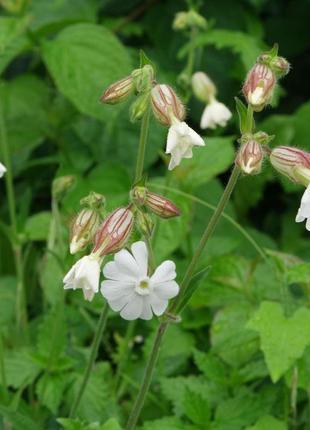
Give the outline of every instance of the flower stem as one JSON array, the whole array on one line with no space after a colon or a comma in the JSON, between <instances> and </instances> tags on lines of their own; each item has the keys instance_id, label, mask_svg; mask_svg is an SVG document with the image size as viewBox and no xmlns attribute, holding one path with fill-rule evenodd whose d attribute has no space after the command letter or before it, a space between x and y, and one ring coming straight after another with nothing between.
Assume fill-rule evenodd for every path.
<instances>
[{"instance_id":1,"label":"flower stem","mask_svg":"<svg viewBox=\"0 0 310 430\"><path fill-rule=\"evenodd\" d=\"M139 141L139 145L136 165L135 178L134 182L136 183L137 182L141 179L143 172L144 165L145 151L148 134L150 117L150 114L151 110L149 105L142 119L141 126L140 136Z\"/></svg>"},{"instance_id":2,"label":"flower stem","mask_svg":"<svg viewBox=\"0 0 310 430\"><path fill-rule=\"evenodd\" d=\"M105 327L107 319L108 313L109 308L107 303L105 303L101 312L99 321L97 327L92 346L90 356L88 362L79 391L70 411L70 418L74 418L88 382L93 366L97 356L100 343Z\"/></svg>"},{"instance_id":3,"label":"flower stem","mask_svg":"<svg viewBox=\"0 0 310 430\"><path fill-rule=\"evenodd\" d=\"M240 169L236 164L232 171L231 175L217 207L212 216L205 230L198 246L187 269L180 287L180 292L177 298L169 310L170 314L176 310L183 292L188 286L194 274L195 268L207 242L214 230L224 210L239 177ZM169 323L167 319L161 322L157 330L157 332L150 355L148 359L142 383L127 424L125 430L134 430L145 400L151 381L153 373L157 360L162 339Z\"/></svg>"},{"instance_id":4,"label":"flower stem","mask_svg":"<svg viewBox=\"0 0 310 430\"><path fill-rule=\"evenodd\" d=\"M27 315L25 301L23 275L23 267L22 248L19 242L16 212L16 206L13 182L12 166L5 122L2 106L0 103L0 143L4 164L7 170L4 176L5 176L6 191L8 203L10 222L12 233L11 242L13 250L16 270L17 282L16 313L16 323L18 331L27 320Z\"/></svg>"},{"instance_id":5,"label":"flower stem","mask_svg":"<svg viewBox=\"0 0 310 430\"><path fill-rule=\"evenodd\" d=\"M124 430L134 430L142 408L151 383L153 373L158 356L162 338L167 328L168 324L167 322L162 322L158 327L157 331L153 345L152 350L148 359L142 383L131 413L126 426Z\"/></svg>"}]
</instances>

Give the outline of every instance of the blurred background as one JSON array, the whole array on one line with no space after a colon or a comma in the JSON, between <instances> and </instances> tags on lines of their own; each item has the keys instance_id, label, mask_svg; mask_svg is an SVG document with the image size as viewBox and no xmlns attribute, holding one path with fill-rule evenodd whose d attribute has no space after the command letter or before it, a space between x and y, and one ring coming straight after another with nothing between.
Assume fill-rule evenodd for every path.
<instances>
[{"instance_id":1,"label":"blurred background","mask_svg":"<svg viewBox=\"0 0 310 430\"><path fill-rule=\"evenodd\" d=\"M272 105L256 115L256 128L276 136L270 146L291 145L310 151L309 54L309 0L218 0L201 1L145 0L0 0L0 139L8 144L12 166L16 211L16 228L12 228L5 178L0 180L0 310L2 369L1 413L5 422L13 423L13 429L35 429L33 419L41 429L57 428L56 417L65 416L79 385L102 300L99 296L91 303L85 303L79 292L63 295L62 278L75 259L68 252L70 222L79 210L79 200L93 190L106 196L108 211L127 201L135 166L140 123L130 123L128 112L130 103L106 107L98 99L108 85L139 67L139 49L155 64L158 82L171 85L187 103L187 122L206 139L206 148L195 151L193 160L185 160L179 168L168 174L164 153L167 130L152 119L145 163L153 191L164 193L182 208L183 217L158 224L154 246L157 262L170 257L176 261L180 278L212 212L207 205L215 205L229 176L239 133L234 97L240 97L243 81L258 55L279 43L279 53L291 63L290 73L280 81ZM292 404L291 372L271 383L256 334L243 326L262 300L273 300L280 303L288 314L300 306L308 307L310 290L309 235L304 225L294 222L304 188L290 182L275 172L266 160L261 174L241 178L226 213L241 225L246 235L226 219L222 220L205 253L201 266L212 265L210 276L203 280L180 326L173 326L167 335L154 383L141 423L143 430L207 429L218 430L236 430L249 428L263 416L274 413L287 427L252 427L257 430L310 429L308 398L310 390L309 351L301 365L302 376L293 388L301 392ZM138 322L130 337L130 357L122 370L122 382L116 399L111 386L122 352L127 324L113 313L100 350L100 361L79 412L80 419L87 423L106 420L110 416L118 417L122 424L128 412L150 347L155 322ZM229 107L234 115L226 127L203 131L198 128L204 105L195 99L182 80L191 48L195 54L191 72L205 71L216 84L219 100ZM194 33L172 29L175 14L195 7L207 21L207 28ZM202 396L210 414L198 420L184 406L187 396ZM20 281L24 292L20 297L25 306L19 321L28 327L21 337L15 322ZM49 333L60 333L50 360ZM258 257L257 248L264 248L272 260L267 264ZM59 192L55 178L65 178L63 188ZM68 427L69 430L90 429L98 427ZM15 419L18 414L27 420L19 424ZM0 161L4 163L3 147L0 147ZM247 233L258 247L248 240ZM201 355L211 348L209 355Z\"/></svg>"}]
</instances>

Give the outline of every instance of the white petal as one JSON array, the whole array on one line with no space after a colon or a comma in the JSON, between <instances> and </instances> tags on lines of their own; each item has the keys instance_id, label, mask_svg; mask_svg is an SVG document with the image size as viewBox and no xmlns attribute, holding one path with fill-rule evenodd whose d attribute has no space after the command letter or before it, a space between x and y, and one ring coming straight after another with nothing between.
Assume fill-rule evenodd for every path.
<instances>
[{"instance_id":1,"label":"white petal","mask_svg":"<svg viewBox=\"0 0 310 430\"><path fill-rule=\"evenodd\" d=\"M154 290L153 291L160 299L164 299L165 300L170 299L176 296L179 292L179 288L178 284L174 281L169 281L167 282L159 283L154 286Z\"/></svg>"},{"instance_id":2,"label":"white petal","mask_svg":"<svg viewBox=\"0 0 310 430\"><path fill-rule=\"evenodd\" d=\"M304 193L303 194L301 201L303 203L310 203L310 184L306 189Z\"/></svg>"},{"instance_id":3,"label":"white petal","mask_svg":"<svg viewBox=\"0 0 310 430\"><path fill-rule=\"evenodd\" d=\"M120 313L121 317L127 320L134 320L140 317L141 314L143 309L143 300L142 296L135 294L133 298L127 303L121 311Z\"/></svg>"},{"instance_id":4,"label":"white petal","mask_svg":"<svg viewBox=\"0 0 310 430\"><path fill-rule=\"evenodd\" d=\"M117 299L130 293L134 291L135 284L127 281L120 281L106 280L101 283L101 288L100 290L102 294L106 299L111 300Z\"/></svg>"},{"instance_id":5,"label":"white petal","mask_svg":"<svg viewBox=\"0 0 310 430\"><path fill-rule=\"evenodd\" d=\"M7 170L5 166L0 162L0 178L2 177Z\"/></svg>"},{"instance_id":6,"label":"white petal","mask_svg":"<svg viewBox=\"0 0 310 430\"><path fill-rule=\"evenodd\" d=\"M99 266L98 260L89 255L82 258L78 262L75 273L75 280L82 285L83 289L90 289L95 292L98 292L99 288L100 268L100 264Z\"/></svg>"},{"instance_id":7,"label":"white petal","mask_svg":"<svg viewBox=\"0 0 310 430\"><path fill-rule=\"evenodd\" d=\"M127 250L124 249L115 254L114 259L116 265L120 272L134 279L138 278L141 275L139 267L135 259L134 258Z\"/></svg>"},{"instance_id":8,"label":"white petal","mask_svg":"<svg viewBox=\"0 0 310 430\"><path fill-rule=\"evenodd\" d=\"M167 308L168 306L168 300L165 300L161 299L154 294L152 294L150 300L152 309L155 315L159 316L163 314Z\"/></svg>"},{"instance_id":9,"label":"white petal","mask_svg":"<svg viewBox=\"0 0 310 430\"><path fill-rule=\"evenodd\" d=\"M104 266L103 271L104 276L109 279L121 281L133 281L136 279L132 276L130 276L122 272L119 267L114 261L110 261Z\"/></svg>"},{"instance_id":10,"label":"white petal","mask_svg":"<svg viewBox=\"0 0 310 430\"><path fill-rule=\"evenodd\" d=\"M117 299L112 300L108 300L109 305L113 311L118 312L133 299L136 295L135 293L131 293L131 294L124 295Z\"/></svg>"},{"instance_id":11,"label":"white petal","mask_svg":"<svg viewBox=\"0 0 310 430\"><path fill-rule=\"evenodd\" d=\"M188 129L188 135L190 138L191 144L195 146L205 146L204 140L201 137L201 136L192 129L189 126Z\"/></svg>"},{"instance_id":12,"label":"white petal","mask_svg":"<svg viewBox=\"0 0 310 430\"><path fill-rule=\"evenodd\" d=\"M307 231L310 231L310 216L308 219L307 217L306 226Z\"/></svg>"},{"instance_id":13,"label":"white petal","mask_svg":"<svg viewBox=\"0 0 310 430\"><path fill-rule=\"evenodd\" d=\"M169 129L167 137L166 149L166 153L171 153L178 143L178 130L177 130L175 125L172 125Z\"/></svg>"},{"instance_id":14,"label":"white petal","mask_svg":"<svg viewBox=\"0 0 310 430\"><path fill-rule=\"evenodd\" d=\"M300 209L299 209L296 216L295 221L298 223L302 222L306 219L305 217L301 215L301 213Z\"/></svg>"},{"instance_id":15,"label":"white petal","mask_svg":"<svg viewBox=\"0 0 310 430\"><path fill-rule=\"evenodd\" d=\"M144 297L142 312L141 313L140 318L145 320L149 320L152 318L153 314L150 302L149 297Z\"/></svg>"},{"instance_id":16,"label":"white petal","mask_svg":"<svg viewBox=\"0 0 310 430\"><path fill-rule=\"evenodd\" d=\"M150 277L152 284L160 283L173 280L176 276L175 265L174 261L166 260L158 266L151 278Z\"/></svg>"},{"instance_id":17,"label":"white petal","mask_svg":"<svg viewBox=\"0 0 310 430\"><path fill-rule=\"evenodd\" d=\"M203 129L209 128L213 129L216 128L216 125L213 120L211 114L210 105L207 105L204 110L201 118L200 127Z\"/></svg>"},{"instance_id":18,"label":"white petal","mask_svg":"<svg viewBox=\"0 0 310 430\"><path fill-rule=\"evenodd\" d=\"M92 301L93 298L95 294L95 292L89 289L90 290L83 289L83 291L84 299L88 301Z\"/></svg>"},{"instance_id":19,"label":"white petal","mask_svg":"<svg viewBox=\"0 0 310 430\"><path fill-rule=\"evenodd\" d=\"M145 242L141 241L139 241L132 244L131 249L133 256L135 259L139 267L140 273L143 277L147 275L148 267L148 251Z\"/></svg>"}]
</instances>

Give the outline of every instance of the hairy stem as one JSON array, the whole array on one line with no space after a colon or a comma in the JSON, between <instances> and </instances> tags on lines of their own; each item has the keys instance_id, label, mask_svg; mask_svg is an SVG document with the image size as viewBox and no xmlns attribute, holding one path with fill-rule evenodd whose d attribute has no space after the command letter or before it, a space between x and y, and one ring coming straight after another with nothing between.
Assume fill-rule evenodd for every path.
<instances>
[{"instance_id":1,"label":"hairy stem","mask_svg":"<svg viewBox=\"0 0 310 430\"><path fill-rule=\"evenodd\" d=\"M94 337L90 355L88 362L79 391L70 411L70 418L74 418L88 382L93 366L97 356L100 343L105 327L107 319L108 313L109 308L107 303L105 303L101 312L100 318L98 323L96 332Z\"/></svg>"}]
</instances>

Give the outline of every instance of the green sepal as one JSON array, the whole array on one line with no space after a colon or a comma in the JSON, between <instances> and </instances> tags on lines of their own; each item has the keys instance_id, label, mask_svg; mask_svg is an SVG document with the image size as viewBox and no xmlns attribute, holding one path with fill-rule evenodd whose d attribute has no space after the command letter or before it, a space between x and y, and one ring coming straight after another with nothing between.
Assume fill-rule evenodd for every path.
<instances>
[{"instance_id":1,"label":"green sepal","mask_svg":"<svg viewBox=\"0 0 310 430\"><path fill-rule=\"evenodd\" d=\"M156 67L154 63L150 60L142 49L141 48L139 53L140 61L140 68L144 67L146 65L150 65L153 69L155 74L156 72Z\"/></svg>"},{"instance_id":2,"label":"green sepal","mask_svg":"<svg viewBox=\"0 0 310 430\"><path fill-rule=\"evenodd\" d=\"M243 134L247 133L251 133L254 128L254 123L253 114L246 106L238 97L235 97L236 107L236 109L238 113L239 121L240 133Z\"/></svg>"}]
</instances>

